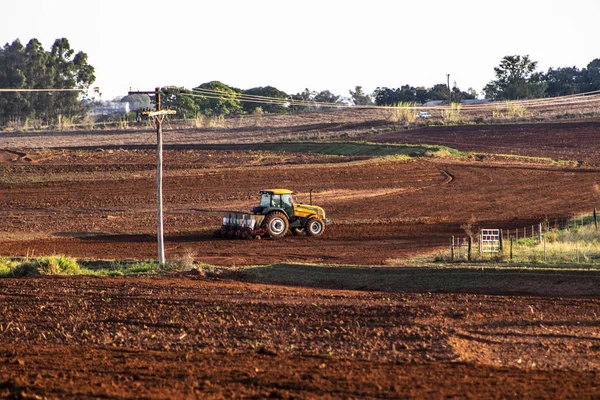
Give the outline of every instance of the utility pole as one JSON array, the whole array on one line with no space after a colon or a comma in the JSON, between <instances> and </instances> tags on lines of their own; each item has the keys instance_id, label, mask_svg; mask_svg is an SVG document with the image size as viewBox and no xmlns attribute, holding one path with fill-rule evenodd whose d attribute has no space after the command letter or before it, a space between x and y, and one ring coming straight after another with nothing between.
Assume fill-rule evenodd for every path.
<instances>
[{"instance_id":1,"label":"utility pole","mask_svg":"<svg viewBox=\"0 0 600 400\"><path fill-rule=\"evenodd\" d=\"M448 104L450 107L451 103L451 94L450 81L449 76L450 78L450 74L446 74L447 76L447 84L449 92L448 100Z\"/></svg>"},{"instance_id":2,"label":"utility pole","mask_svg":"<svg viewBox=\"0 0 600 400\"><path fill-rule=\"evenodd\" d=\"M152 118L156 124L157 132L157 197L158 209L157 213L158 221L157 237L158 245L158 257L160 266L165 264L163 217L163 197L162 192L163 148L162 125L165 116L169 114L175 114L175 110L163 110L161 107L161 88L157 87L154 92L142 92L138 91L134 92L130 91L128 95L139 94L155 95L156 106L155 111L143 111L142 114Z\"/></svg>"}]
</instances>

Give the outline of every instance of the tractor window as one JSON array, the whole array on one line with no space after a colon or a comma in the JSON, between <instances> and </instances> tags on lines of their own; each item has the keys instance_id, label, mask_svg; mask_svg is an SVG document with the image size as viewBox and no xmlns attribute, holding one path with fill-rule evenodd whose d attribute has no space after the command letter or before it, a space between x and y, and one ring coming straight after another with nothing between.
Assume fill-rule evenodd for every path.
<instances>
[{"instance_id":1,"label":"tractor window","mask_svg":"<svg viewBox=\"0 0 600 400\"><path fill-rule=\"evenodd\" d=\"M260 203L260 207L271 207L271 197L270 193L262 193L261 196Z\"/></svg>"},{"instance_id":2,"label":"tractor window","mask_svg":"<svg viewBox=\"0 0 600 400\"><path fill-rule=\"evenodd\" d=\"M290 194L286 194L281 196L282 200L282 207L287 214L291 216L292 215L294 215L294 211L292 197Z\"/></svg>"},{"instance_id":3,"label":"tractor window","mask_svg":"<svg viewBox=\"0 0 600 400\"><path fill-rule=\"evenodd\" d=\"M281 196L282 195L272 195L271 199L271 203L272 207L274 207L281 208L282 207Z\"/></svg>"},{"instance_id":4,"label":"tractor window","mask_svg":"<svg viewBox=\"0 0 600 400\"><path fill-rule=\"evenodd\" d=\"M282 204L284 208L288 207L286 208L292 207L292 200L291 195L283 195L282 198Z\"/></svg>"}]
</instances>

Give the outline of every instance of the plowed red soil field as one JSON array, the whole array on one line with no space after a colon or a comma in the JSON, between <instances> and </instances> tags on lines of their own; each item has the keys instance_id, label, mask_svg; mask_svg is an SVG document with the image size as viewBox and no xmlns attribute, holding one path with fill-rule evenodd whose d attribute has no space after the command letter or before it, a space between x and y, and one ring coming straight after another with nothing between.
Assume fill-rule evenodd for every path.
<instances>
[{"instance_id":1,"label":"plowed red soil field","mask_svg":"<svg viewBox=\"0 0 600 400\"><path fill-rule=\"evenodd\" d=\"M553 159L574 161L581 165L600 166L600 143L598 139L600 132L600 122L596 120L585 120L578 122L523 124L480 125L471 125L447 127L428 127L407 131L399 131L374 136L371 140L375 142L413 144L438 144L470 152L494 154L506 154L533 157L544 157Z\"/></svg>"},{"instance_id":2,"label":"plowed red soil field","mask_svg":"<svg viewBox=\"0 0 600 400\"><path fill-rule=\"evenodd\" d=\"M594 208L598 194L594 186L600 181L599 169L436 159L390 160L348 159L336 156L204 151L200 150L165 151L165 225L168 258L176 259L184 253L196 252L198 261L219 265L265 264L286 261L368 265L389 263L394 260L432 251L446 244L452 234L465 234L461 226L521 227L546 218L551 219ZM59 253L78 257L111 259L130 258L156 258L155 229L155 182L152 150L117 150L108 152L43 150L27 152L27 157L1 164L7 177L0 187L2 253L16 255ZM220 226L223 210L248 210L257 202L257 190L268 187L292 187L306 203L309 191L314 188L314 202L324 207L333 222L326 234L316 240L306 237L288 237L280 241L228 241L215 239L212 232Z\"/></svg>"},{"instance_id":3,"label":"plowed red soil field","mask_svg":"<svg viewBox=\"0 0 600 400\"><path fill-rule=\"evenodd\" d=\"M599 398L600 344L597 296L581 297L580 284L562 285L560 295L513 295L509 293L400 293L289 287L245 282L235 279L182 274L162 277L96 278L92 277L4 279L0 281L0 396L19 398L96 398L100 397L205 398L497 398ZM538 221L559 219L597 206L600 178L595 147L587 143L598 129L598 123L548 124L526 128L505 126L435 128L368 136L370 141L437 143L484 153L505 153L570 160L562 163L526 163L520 158L477 157L404 159L183 148L165 151L165 219L167 260L178 260L191 254L196 261L226 267L290 262L394 266L407 257L434 252L447 245L450 236L481 227L522 227ZM0 148L0 255L29 255L60 254L84 258L115 259L156 259L155 151L142 148L118 149L119 141L133 133L74 135L9 134ZM259 188L289 187L306 203L312 188L314 203L322 205L333 222L321 238L289 237L279 240L223 240L212 237L225 210L248 210L256 201ZM310 136L322 130L368 130L368 125L352 121L348 128L342 124L295 125L289 130ZM218 132L251 141L260 130L247 129ZM49 146L38 148L30 141L37 137ZM488 136L477 143L476 127ZM285 137L286 128L276 127L278 137ZM62 148L66 145L79 148L92 143L93 149Z\"/></svg>"}]
</instances>

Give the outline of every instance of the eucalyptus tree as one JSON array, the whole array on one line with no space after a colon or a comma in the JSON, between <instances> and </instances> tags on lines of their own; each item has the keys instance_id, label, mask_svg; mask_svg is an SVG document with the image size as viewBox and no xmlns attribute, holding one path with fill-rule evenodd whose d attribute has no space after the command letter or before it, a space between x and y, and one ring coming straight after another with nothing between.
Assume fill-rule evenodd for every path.
<instances>
[{"instance_id":1,"label":"eucalyptus tree","mask_svg":"<svg viewBox=\"0 0 600 400\"><path fill-rule=\"evenodd\" d=\"M57 39L49 51L45 50L40 42L34 38L29 41L24 47L18 39L0 49L0 88L29 89L88 89L95 80L94 69L88 62L87 53L74 51L66 38ZM13 92L0 94L0 117L2 124L12 120L23 120L31 118L37 118L49 123L63 117L69 118L82 116L85 112L85 107L80 92Z\"/></svg>"}]
</instances>

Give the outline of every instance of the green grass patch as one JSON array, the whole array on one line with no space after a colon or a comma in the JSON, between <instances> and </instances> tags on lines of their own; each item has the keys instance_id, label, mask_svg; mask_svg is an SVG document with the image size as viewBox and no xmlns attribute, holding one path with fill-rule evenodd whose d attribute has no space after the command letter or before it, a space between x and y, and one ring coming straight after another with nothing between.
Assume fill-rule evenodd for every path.
<instances>
[{"instance_id":1,"label":"green grass patch","mask_svg":"<svg viewBox=\"0 0 600 400\"><path fill-rule=\"evenodd\" d=\"M46 257L26 258L14 258L4 257L0 258L0 277L30 277L48 275L83 275L106 276L133 276L156 275L196 270L200 275L217 273L218 268L203 264L196 263L186 259L170 261L161 266L156 260L116 260L112 261L100 260L78 260L74 258L61 255L55 255Z\"/></svg>"},{"instance_id":2,"label":"green grass patch","mask_svg":"<svg viewBox=\"0 0 600 400\"><path fill-rule=\"evenodd\" d=\"M18 266L18 262L6 257L0 257L0 277L2 277L11 276L13 269L17 267Z\"/></svg>"},{"instance_id":3,"label":"green grass patch","mask_svg":"<svg viewBox=\"0 0 600 400\"><path fill-rule=\"evenodd\" d=\"M600 266L600 232L596 230L594 225L581 225L576 228L564 229L553 229L543 234L543 240L541 244L531 238L518 240L513 246L513 257L517 257L532 262L552 264L570 263L595 264Z\"/></svg>"},{"instance_id":4,"label":"green grass patch","mask_svg":"<svg viewBox=\"0 0 600 400\"><path fill-rule=\"evenodd\" d=\"M88 274L99 276L112 276L135 275L149 275L156 274L160 268L159 262L152 260L117 260L115 261L88 261L83 263Z\"/></svg>"},{"instance_id":5,"label":"green grass patch","mask_svg":"<svg viewBox=\"0 0 600 400\"><path fill-rule=\"evenodd\" d=\"M387 156L396 156L400 155L413 157L430 156L442 156L463 157L467 154L446 146L430 145L388 144L383 144L368 142L352 142L289 142L267 143L241 144L210 144L197 146L199 148L213 150L231 150L254 151L288 152L305 153L314 153L330 155L355 156L372 156L376 157Z\"/></svg>"},{"instance_id":6,"label":"green grass patch","mask_svg":"<svg viewBox=\"0 0 600 400\"><path fill-rule=\"evenodd\" d=\"M31 276L54 275L78 275L83 273L76 259L62 255L54 255L45 257L33 258L19 261L7 259L3 262L0 262L0 276L7 276L20 277Z\"/></svg>"},{"instance_id":7,"label":"green grass patch","mask_svg":"<svg viewBox=\"0 0 600 400\"><path fill-rule=\"evenodd\" d=\"M578 165L578 161L568 160L556 160L551 158L545 157L539 157L525 156L510 154L501 154L479 153L472 153L474 157L483 159L488 158L499 161L505 162L548 165L564 167L575 167Z\"/></svg>"}]
</instances>

